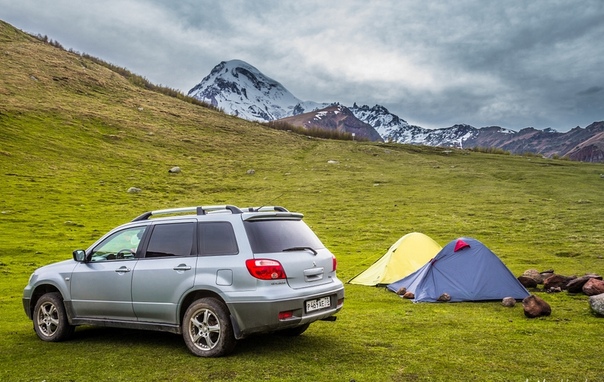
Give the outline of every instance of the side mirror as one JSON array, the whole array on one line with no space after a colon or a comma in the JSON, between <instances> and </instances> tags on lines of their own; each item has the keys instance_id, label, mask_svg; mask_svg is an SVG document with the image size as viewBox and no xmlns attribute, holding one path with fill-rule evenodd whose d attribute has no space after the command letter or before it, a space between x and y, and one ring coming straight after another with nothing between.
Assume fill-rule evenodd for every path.
<instances>
[{"instance_id":1,"label":"side mirror","mask_svg":"<svg viewBox=\"0 0 604 382\"><path fill-rule=\"evenodd\" d=\"M74 250L73 253L73 259L78 262L86 262L86 254L84 250L78 249L80 250Z\"/></svg>"}]
</instances>

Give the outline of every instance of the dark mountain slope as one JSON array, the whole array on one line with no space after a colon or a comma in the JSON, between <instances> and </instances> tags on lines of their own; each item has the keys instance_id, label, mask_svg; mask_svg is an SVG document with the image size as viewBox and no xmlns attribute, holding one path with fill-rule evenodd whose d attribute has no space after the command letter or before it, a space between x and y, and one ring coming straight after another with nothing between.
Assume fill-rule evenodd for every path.
<instances>
[{"instance_id":1,"label":"dark mountain slope","mask_svg":"<svg viewBox=\"0 0 604 382\"><path fill-rule=\"evenodd\" d=\"M315 111L281 119L279 121L306 128L317 128L327 130L335 130L339 132L344 132L352 134L357 138L373 141L384 141L372 126L357 119L353 113L346 107L339 105L333 105L316 111Z\"/></svg>"}]
</instances>

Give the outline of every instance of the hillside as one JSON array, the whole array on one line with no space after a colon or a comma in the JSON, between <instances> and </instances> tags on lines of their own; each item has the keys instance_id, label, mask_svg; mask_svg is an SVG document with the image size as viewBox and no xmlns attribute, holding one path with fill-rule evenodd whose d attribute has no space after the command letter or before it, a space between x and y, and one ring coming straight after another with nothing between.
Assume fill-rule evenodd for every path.
<instances>
[{"instance_id":1,"label":"hillside","mask_svg":"<svg viewBox=\"0 0 604 382\"><path fill-rule=\"evenodd\" d=\"M463 150L384 143L325 140L279 131L143 88L95 61L42 42L0 21L0 275L0 365L0 380L198 380L200 371L209 375L207 380L332 380L335 373L344 380L429 380L436 374L456 380L515 380L601 378L601 355L591 350L599 347L602 320L589 314L584 296L539 294L553 304L553 317L532 321L523 318L521 306L510 310L497 304L408 304L383 289L346 285L346 304L336 323L321 323L297 339L256 338L244 344L236 355L208 363L190 357L173 336L84 329L77 340L63 344L47 344L36 340L21 305L21 295L30 273L43 264L70 258L73 249L86 247L107 230L150 210L178 206L232 204L243 207L276 204L301 213L338 260L338 276L345 282L376 261L400 236L413 231L425 233L442 245L460 236L476 237L494 251L516 276L527 269L553 269L562 274L604 273L604 177L604 165L522 156L498 155ZM173 166L180 166L182 173L168 173ZM145 374L132 366L148 365ZM140 188L139 193L128 193L130 187ZM455 358L443 357L442 348Z\"/></svg>"}]
</instances>

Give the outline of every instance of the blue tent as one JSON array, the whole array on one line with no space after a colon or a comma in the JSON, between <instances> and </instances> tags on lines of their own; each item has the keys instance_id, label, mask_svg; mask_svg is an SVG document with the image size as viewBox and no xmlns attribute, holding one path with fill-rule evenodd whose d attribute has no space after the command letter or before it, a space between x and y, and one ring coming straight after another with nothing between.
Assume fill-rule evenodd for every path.
<instances>
[{"instance_id":1,"label":"blue tent","mask_svg":"<svg viewBox=\"0 0 604 382\"><path fill-rule=\"evenodd\" d=\"M446 293L451 297L450 301L475 301L500 300L506 297L512 297L519 300L531 295L496 255L478 240L470 238L460 238L449 243L431 260L415 272L387 286L389 290L396 292L403 288L415 295L414 302L436 302L442 294Z\"/></svg>"}]
</instances>

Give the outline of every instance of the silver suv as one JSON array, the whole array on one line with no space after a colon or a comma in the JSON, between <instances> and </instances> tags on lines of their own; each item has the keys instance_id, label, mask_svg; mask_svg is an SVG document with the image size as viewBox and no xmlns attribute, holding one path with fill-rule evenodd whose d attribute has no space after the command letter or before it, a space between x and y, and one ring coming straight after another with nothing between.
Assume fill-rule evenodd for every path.
<instances>
[{"instance_id":1,"label":"silver suv","mask_svg":"<svg viewBox=\"0 0 604 382\"><path fill-rule=\"evenodd\" d=\"M45 341L60 341L69 339L77 325L95 325L165 331L182 334L188 349L197 356L214 357L225 355L233 350L237 340L254 333L276 332L294 336L303 333L312 322L319 320L333 321L343 305L344 287L336 275L336 259L302 220L303 214L290 212L282 207L239 208L227 205L179 208L148 212L110 231L87 249L74 251L72 259L41 267L32 274L23 294L23 306L39 338ZM158 215L170 215L154 219Z\"/></svg>"}]
</instances>

